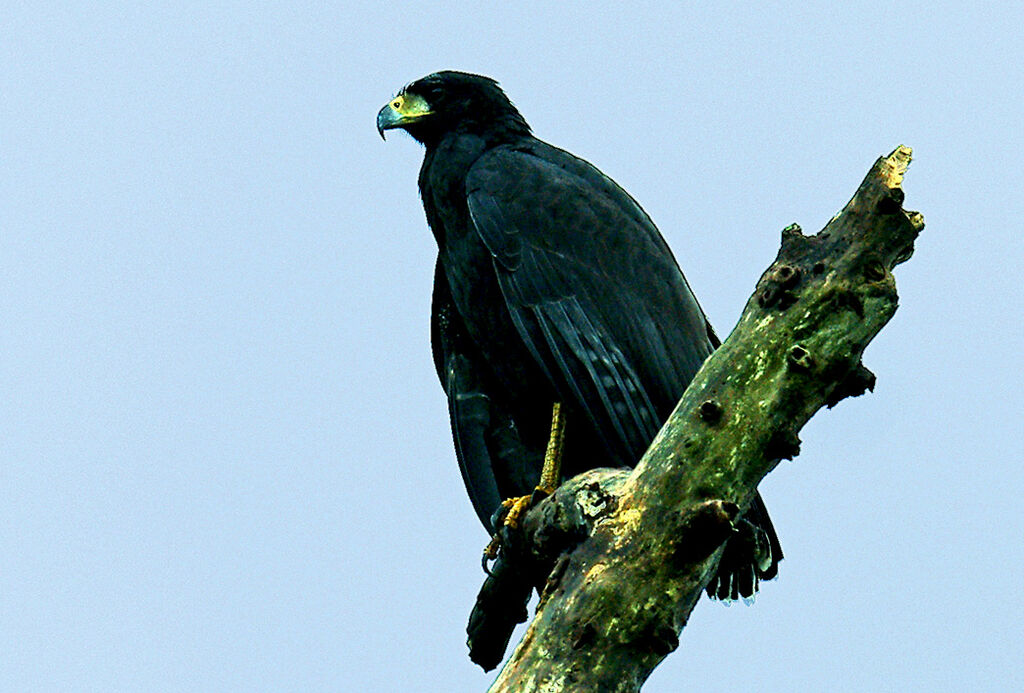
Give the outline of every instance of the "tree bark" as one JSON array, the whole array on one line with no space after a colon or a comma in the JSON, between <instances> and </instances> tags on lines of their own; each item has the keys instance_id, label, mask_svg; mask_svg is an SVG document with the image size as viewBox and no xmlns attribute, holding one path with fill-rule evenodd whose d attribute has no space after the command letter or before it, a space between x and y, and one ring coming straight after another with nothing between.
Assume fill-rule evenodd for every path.
<instances>
[{"instance_id":1,"label":"tree bark","mask_svg":"<svg viewBox=\"0 0 1024 693\"><path fill-rule=\"evenodd\" d=\"M873 388L874 376L861 364L861 353L898 308L892 268L910 257L915 239L925 224L920 213L903 211L902 179L911 158L911 149L901 146L873 166L849 203L816 236L804 236L796 224L783 230L779 256L760 279L733 332L703 366L646 454L634 470L593 470L571 480L528 512L509 550L509 560L531 561L547 579L535 616L523 639L489 690L528 693L535 691L636 691L665 656L678 646L678 637L718 562L723 542L735 530L733 522L752 499L759 481L782 460L799 454L798 432L817 410Z\"/></svg>"}]
</instances>

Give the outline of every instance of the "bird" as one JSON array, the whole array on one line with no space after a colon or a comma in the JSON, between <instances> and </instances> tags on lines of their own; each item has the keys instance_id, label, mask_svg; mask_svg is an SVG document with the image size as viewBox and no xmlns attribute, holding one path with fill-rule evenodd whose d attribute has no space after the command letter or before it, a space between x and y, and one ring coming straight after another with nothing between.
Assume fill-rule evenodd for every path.
<instances>
[{"instance_id":1,"label":"bird","mask_svg":"<svg viewBox=\"0 0 1024 693\"><path fill-rule=\"evenodd\" d=\"M382 139L388 129L401 129L425 147L418 183L427 223L437 243L430 325L432 357L446 396L456 456L473 508L487 531L494 534L505 499L529 496L540 486L548 493L559 480L596 467L635 467L704 361L721 344L662 235L640 204L616 183L587 161L535 137L529 125L496 80L486 76L446 69L408 83L378 111L376 125ZM775 578L783 550L759 494L744 512L744 519L759 532L759 542L730 539L706 593L724 601L753 597L761 580ZM540 480L551 447L560 448L560 468L545 487Z\"/></svg>"}]
</instances>

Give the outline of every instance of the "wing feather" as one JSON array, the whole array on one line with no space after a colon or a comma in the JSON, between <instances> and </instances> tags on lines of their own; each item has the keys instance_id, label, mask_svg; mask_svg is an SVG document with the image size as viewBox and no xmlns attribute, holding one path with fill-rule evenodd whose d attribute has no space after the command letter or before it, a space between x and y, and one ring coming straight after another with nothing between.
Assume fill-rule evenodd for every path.
<instances>
[{"instance_id":1,"label":"wing feather","mask_svg":"<svg viewBox=\"0 0 1024 693\"><path fill-rule=\"evenodd\" d=\"M513 322L526 347L560 393L585 415L623 464L633 464L656 433L664 417L708 353L705 320L660 236L624 192L622 205L588 178L527 152L498 149L485 154L467 176L467 202L473 226L493 257L499 284ZM648 314L644 302L664 295L666 322L682 311L676 332L700 325L696 334L661 334L659 324ZM646 243L648 253L616 253L620 257L655 258L653 267L611 265L607 248ZM688 368L680 368L680 357L689 358ZM652 393L645 382L654 384L661 391ZM683 348L669 352L668 342ZM613 191L619 188L602 176ZM631 296L643 297L630 306Z\"/></svg>"}]
</instances>

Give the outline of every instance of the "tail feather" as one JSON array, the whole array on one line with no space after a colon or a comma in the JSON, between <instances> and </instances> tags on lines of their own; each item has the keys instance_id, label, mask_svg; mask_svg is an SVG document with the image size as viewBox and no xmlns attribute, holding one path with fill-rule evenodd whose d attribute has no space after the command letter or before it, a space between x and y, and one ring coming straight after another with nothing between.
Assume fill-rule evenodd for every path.
<instances>
[{"instance_id":1,"label":"tail feather","mask_svg":"<svg viewBox=\"0 0 1024 693\"><path fill-rule=\"evenodd\" d=\"M719 600L726 604L736 600L752 601L762 580L770 580L777 576L779 563L783 557L781 545L759 493L738 524L738 533L728 540L715 575L706 587L709 598Z\"/></svg>"},{"instance_id":2,"label":"tail feather","mask_svg":"<svg viewBox=\"0 0 1024 693\"><path fill-rule=\"evenodd\" d=\"M490 570L471 613L467 630L470 659L488 672L500 664L516 625L526 620L528 616L527 606L534 587L530 580L502 557L499 557Z\"/></svg>"}]
</instances>

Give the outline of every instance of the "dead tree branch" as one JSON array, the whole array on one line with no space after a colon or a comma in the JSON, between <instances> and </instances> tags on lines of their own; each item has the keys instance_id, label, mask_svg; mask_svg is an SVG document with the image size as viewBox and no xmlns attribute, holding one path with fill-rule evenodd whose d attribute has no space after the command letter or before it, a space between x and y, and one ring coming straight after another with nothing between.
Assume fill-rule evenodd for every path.
<instances>
[{"instance_id":1,"label":"dead tree branch","mask_svg":"<svg viewBox=\"0 0 1024 693\"><path fill-rule=\"evenodd\" d=\"M915 239L925 224L920 213L903 211L902 180L912 153L904 146L876 162L849 203L816 236L805 236L795 224L783 230L779 256L760 279L734 331L697 374L669 420L635 470L594 470L568 481L558 492L531 510L509 548L509 560L519 562L544 590L537 613L523 639L493 685L491 691L636 691L678 642L678 636L712 574L738 514L750 502L761 479L782 460L799 453L798 432L817 410L873 388L874 376L861 363L861 353L898 308L892 268L910 257ZM489 605L483 591L477 608Z\"/></svg>"}]
</instances>

